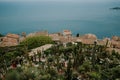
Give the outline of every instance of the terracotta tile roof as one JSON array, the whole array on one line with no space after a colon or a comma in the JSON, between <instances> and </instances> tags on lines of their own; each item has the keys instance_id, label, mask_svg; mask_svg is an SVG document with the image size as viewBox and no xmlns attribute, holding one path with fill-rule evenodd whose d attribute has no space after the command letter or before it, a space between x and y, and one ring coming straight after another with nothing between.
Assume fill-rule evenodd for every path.
<instances>
[{"instance_id":1,"label":"terracotta tile roof","mask_svg":"<svg viewBox=\"0 0 120 80\"><path fill-rule=\"evenodd\" d=\"M120 44L119 41L110 40L112 41L110 42L114 45L116 45Z\"/></svg>"},{"instance_id":2,"label":"terracotta tile roof","mask_svg":"<svg viewBox=\"0 0 120 80\"><path fill-rule=\"evenodd\" d=\"M106 42L102 40L97 40L97 44L100 45L106 45Z\"/></svg>"},{"instance_id":3,"label":"terracotta tile roof","mask_svg":"<svg viewBox=\"0 0 120 80\"><path fill-rule=\"evenodd\" d=\"M64 30L63 33L63 35L72 35L72 32L69 30Z\"/></svg>"},{"instance_id":4,"label":"terracotta tile roof","mask_svg":"<svg viewBox=\"0 0 120 80\"><path fill-rule=\"evenodd\" d=\"M117 51L120 55L120 49L112 48L107 48L107 51L112 52L112 50L115 50L116 53Z\"/></svg>"},{"instance_id":5,"label":"terracotta tile roof","mask_svg":"<svg viewBox=\"0 0 120 80\"><path fill-rule=\"evenodd\" d=\"M111 43L113 47L118 48L120 49L120 41L117 41L111 40Z\"/></svg>"},{"instance_id":6,"label":"terracotta tile roof","mask_svg":"<svg viewBox=\"0 0 120 80\"><path fill-rule=\"evenodd\" d=\"M94 40L90 39L81 39L81 42L85 44L94 44Z\"/></svg>"},{"instance_id":7,"label":"terracotta tile roof","mask_svg":"<svg viewBox=\"0 0 120 80\"><path fill-rule=\"evenodd\" d=\"M120 37L116 36L112 36L112 40L116 41L120 40Z\"/></svg>"},{"instance_id":8,"label":"terracotta tile roof","mask_svg":"<svg viewBox=\"0 0 120 80\"><path fill-rule=\"evenodd\" d=\"M60 39L60 38L59 34L55 33L53 34L49 34L49 37L51 37L53 41L59 41Z\"/></svg>"},{"instance_id":9,"label":"terracotta tile roof","mask_svg":"<svg viewBox=\"0 0 120 80\"><path fill-rule=\"evenodd\" d=\"M82 36L80 36L84 39L95 39L96 41L97 37L97 36L93 34L86 34Z\"/></svg>"},{"instance_id":10,"label":"terracotta tile roof","mask_svg":"<svg viewBox=\"0 0 120 80\"><path fill-rule=\"evenodd\" d=\"M19 35L15 34L9 34L11 33L7 34L4 38L3 36L2 40L0 44L0 47L10 46L14 46L18 45L19 41L18 42L19 38Z\"/></svg>"},{"instance_id":11,"label":"terracotta tile roof","mask_svg":"<svg viewBox=\"0 0 120 80\"><path fill-rule=\"evenodd\" d=\"M19 39L19 35L15 34L14 34L9 33L5 36L11 38Z\"/></svg>"}]
</instances>

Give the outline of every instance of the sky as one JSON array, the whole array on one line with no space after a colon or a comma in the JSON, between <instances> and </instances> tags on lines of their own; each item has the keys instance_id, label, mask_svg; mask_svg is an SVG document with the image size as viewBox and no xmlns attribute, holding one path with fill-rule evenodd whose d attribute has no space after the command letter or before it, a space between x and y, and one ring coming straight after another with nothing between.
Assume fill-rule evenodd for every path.
<instances>
[{"instance_id":1,"label":"sky","mask_svg":"<svg viewBox=\"0 0 120 80\"><path fill-rule=\"evenodd\" d=\"M39 1L55 1L58 2L56 1L60 2L58 1L62 2L61 1L65 2L66 1L71 2L69 1L76 2L98 2L105 1L103 2L110 1L114 1L112 0L0 0L1 1L9 1L7 2L14 1L25 1L23 2L28 1L26 2L34 1L32 2ZM116 0L116 1L120 1L120 0Z\"/></svg>"}]
</instances>

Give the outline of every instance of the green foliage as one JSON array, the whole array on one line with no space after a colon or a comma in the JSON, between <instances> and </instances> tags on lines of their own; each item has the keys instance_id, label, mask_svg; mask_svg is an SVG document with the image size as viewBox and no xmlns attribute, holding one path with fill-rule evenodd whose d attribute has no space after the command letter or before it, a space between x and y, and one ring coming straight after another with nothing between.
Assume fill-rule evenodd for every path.
<instances>
[{"instance_id":1,"label":"green foliage","mask_svg":"<svg viewBox=\"0 0 120 80\"><path fill-rule=\"evenodd\" d=\"M75 77L73 78L78 77L79 73L76 71L75 70L72 74L72 76Z\"/></svg>"},{"instance_id":2,"label":"green foliage","mask_svg":"<svg viewBox=\"0 0 120 80\"><path fill-rule=\"evenodd\" d=\"M20 76L19 73L15 70L12 71L7 73L5 79L6 80L20 80Z\"/></svg>"},{"instance_id":3,"label":"green foliage","mask_svg":"<svg viewBox=\"0 0 120 80\"><path fill-rule=\"evenodd\" d=\"M56 70L52 69L48 70L48 73L52 76L57 76L57 74Z\"/></svg>"},{"instance_id":4,"label":"green foliage","mask_svg":"<svg viewBox=\"0 0 120 80\"><path fill-rule=\"evenodd\" d=\"M120 66L118 66L111 69L111 70L113 77L113 79L119 78L120 80Z\"/></svg>"},{"instance_id":5,"label":"green foliage","mask_svg":"<svg viewBox=\"0 0 120 80\"><path fill-rule=\"evenodd\" d=\"M80 73L91 71L92 66L90 62L89 61L85 61L82 65L78 67L79 74Z\"/></svg>"},{"instance_id":6,"label":"green foliage","mask_svg":"<svg viewBox=\"0 0 120 80\"><path fill-rule=\"evenodd\" d=\"M50 80L50 76L51 78L50 74L44 74L46 75L42 75L39 80Z\"/></svg>"},{"instance_id":7,"label":"green foliage","mask_svg":"<svg viewBox=\"0 0 120 80\"><path fill-rule=\"evenodd\" d=\"M45 51L44 52L43 54L38 51L38 55L33 56L35 60L35 56L36 58L36 62L32 61L26 57L25 57L24 53L27 53L29 48L30 49L35 48L47 43L49 40L44 41L45 37L43 40L43 36L36 36L37 37L32 37L28 38L20 44L22 44L22 45L14 47L8 48L0 48L0 64L1 68L6 67L5 64L9 62L14 58L17 59L16 57L19 56L23 57L25 58L21 58L25 60L25 63L24 60L22 65L21 63L21 67L16 68L15 70L7 71L7 73L5 79L6 80L69 80L77 78L75 77L80 77L81 80L115 80L120 79L119 75L120 73L120 54L114 51L111 54L104 49L104 46L95 45L87 45L80 43L77 45L73 45L70 43L68 43L66 48L62 45L55 45L49 49ZM45 62L42 62L41 59L42 56L44 56ZM49 38L51 43L52 41L48 36L47 39ZM92 63L94 61L94 68ZM94 60L91 58L94 57ZM94 52L94 56L92 55ZM38 59L40 59L39 61L38 63ZM67 65L64 64L66 63ZM76 65L75 67L73 66ZM28 50L27 48L28 46ZM27 61L27 65L26 63Z\"/></svg>"},{"instance_id":8,"label":"green foliage","mask_svg":"<svg viewBox=\"0 0 120 80\"><path fill-rule=\"evenodd\" d=\"M116 66L118 67L115 67L105 70L101 72L101 78L105 80L106 79L113 80L117 80L118 79L119 80L120 78L119 73L120 75L120 66Z\"/></svg>"},{"instance_id":9,"label":"green foliage","mask_svg":"<svg viewBox=\"0 0 120 80\"><path fill-rule=\"evenodd\" d=\"M52 57L48 57L48 62L50 62L54 61L54 58Z\"/></svg>"},{"instance_id":10,"label":"green foliage","mask_svg":"<svg viewBox=\"0 0 120 80\"><path fill-rule=\"evenodd\" d=\"M83 66L79 66L78 68L78 72L81 73L82 73L86 70L85 69Z\"/></svg>"},{"instance_id":11,"label":"green foliage","mask_svg":"<svg viewBox=\"0 0 120 80\"><path fill-rule=\"evenodd\" d=\"M52 53L52 50L48 49L49 50L44 51L44 54L48 55Z\"/></svg>"},{"instance_id":12,"label":"green foliage","mask_svg":"<svg viewBox=\"0 0 120 80\"><path fill-rule=\"evenodd\" d=\"M20 43L23 45L27 46L29 48L27 49L32 49L46 44L52 43L52 39L50 37L46 36L32 36L34 37L30 37L26 38L23 42Z\"/></svg>"},{"instance_id":13,"label":"green foliage","mask_svg":"<svg viewBox=\"0 0 120 80\"><path fill-rule=\"evenodd\" d=\"M70 42L66 44L67 47L72 46L72 43Z\"/></svg>"},{"instance_id":14,"label":"green foliage","mask_svg":"<svg viewBox=\"0 0 120 80\"><path fill-rule=\"evenodd\" d=\"M7 60L8 61L12 59L13 58L14 59L15 58L14 53L15 52L9 52L4 55L4 56Z\"/></svg>"},{"instance_id":15,"label":"green foliage","mask_svg":"<svg viewBox=\"0 0 120 80\"><path fill-rule=\"evenodd\" d=\"M96 72L88 72L88 76L93 80L93 79L98 80L100 80L101 76L100 73Z\"/></svg>"}]
</instances>

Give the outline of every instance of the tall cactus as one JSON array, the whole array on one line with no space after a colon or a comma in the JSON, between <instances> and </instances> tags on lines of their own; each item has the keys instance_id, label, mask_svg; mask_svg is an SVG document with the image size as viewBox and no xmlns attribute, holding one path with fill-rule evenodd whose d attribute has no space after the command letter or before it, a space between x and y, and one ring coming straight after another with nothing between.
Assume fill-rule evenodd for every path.
<instances>
[{"instance_id":1,"label":"tall cactus","mask_svg":"<svg viewBox=\"0 0 120 80\"><path fill-rule=\"evenodd\" d=\"M108 38L105 45L105 50L107 47L109 42Z\"/></svg>"},{"instance_id":2,"label":"tall cactus","mask_svg":"<svg viewBox=\"0 0 120 80\"><path fill-rule=\"evenodd\" d=\"M40 63L41 54L41 50L38 50L37 53L38 55L39 61Z\"/></svg>"},{"instance_id":3,"label":"tall cactus","mask_svg":"<svg viewBox=\"0 0 120 80\"><path fill-rule=\"evenodd\" d=\"M71 65L72 65L70 57L69 60L66 73L66 80L71 80L72 78L72 69Z\"/></svg>"},{"instance_id":4,"label":"tall cactus","mask_svg":"<svg viewBox=\"0 0 120 80\"><path fill-rule=\"evenodd\" d=\"M77 50L75 46L73 48L73 55L74 61L73 66L76 70L77 66Z\"/></svg>"},{"instance_id":5,"label":"tall cactus","mask_svg":"<svg viewBox=\"0 0 120 80\"><path fill-rule=\"evenodd\" d=\"M92 60L93 70L95 67L95 59L96 49L97 41L94 41L94 44L92 56Z\"/></svg>"}]
</instances>

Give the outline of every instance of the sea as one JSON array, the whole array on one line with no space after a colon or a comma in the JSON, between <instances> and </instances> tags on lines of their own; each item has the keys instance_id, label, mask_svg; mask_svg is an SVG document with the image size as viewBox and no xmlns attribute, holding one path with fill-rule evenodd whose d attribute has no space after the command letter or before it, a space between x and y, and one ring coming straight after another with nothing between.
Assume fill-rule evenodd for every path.
<instances>
[{"instance_id":1,"label":"sea","mask_svg":"<svg viewBox=\"0 0 120 80\"><path fill-rule=\"evenodd\" d=\"M120 36L120 10L114 10L110 8L116 7L120 7L120 0L69 0L46 0L32 1L27 0L19 1L9 1L11 0L6 1L2 0L4 1L0 1L0 33L5 35L5 34L9 33L22 34L20 33L25 32L28 34L32 32L34 32L46 30L50 33L62 32L64 30L71 30L74 37L78 32L81 35L90 33L93 34L94 34L99 38L111 37L115 35Z\"/></svg>"}]
</instances>

